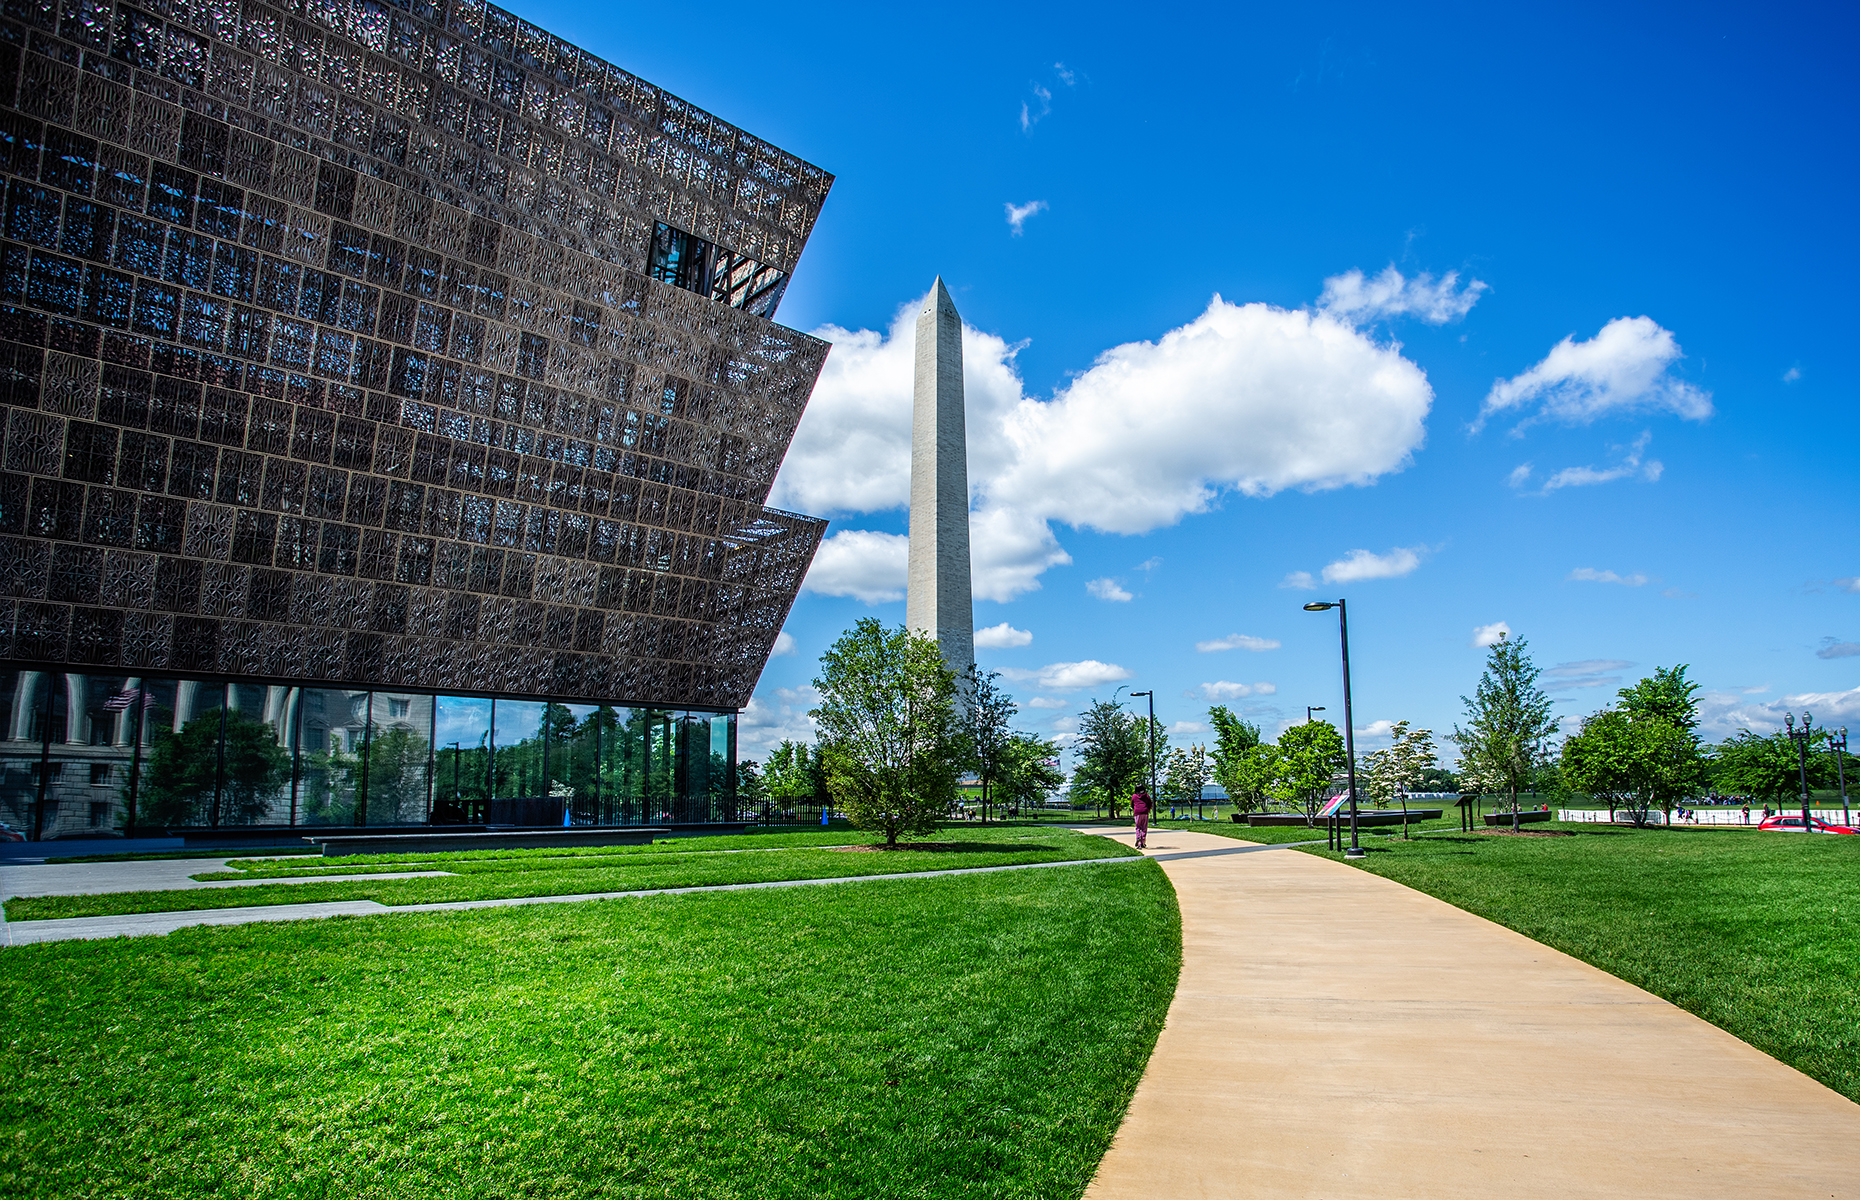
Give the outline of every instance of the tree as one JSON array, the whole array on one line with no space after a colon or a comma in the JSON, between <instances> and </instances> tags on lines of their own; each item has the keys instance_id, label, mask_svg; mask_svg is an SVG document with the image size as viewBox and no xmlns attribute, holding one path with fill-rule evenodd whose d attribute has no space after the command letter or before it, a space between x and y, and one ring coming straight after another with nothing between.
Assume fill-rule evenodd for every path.
<instances>
[{"instance_id":1,"label":"tree","mask_svg":"<svg viewBox=\"0 0 1860 1200\"><path fill-rule=\"evenodd\" d=\"M1689 733L1698 727L1697 703L1694 697L1700 686L1686 679L1687 663L1671 668L1656 668L1653 675L1619 691L1620 707L1629 714L1657 716Z\"/></svg>"},{"instance_id":2,"label":"tree","mask_svg":"<svg viewBox=\"0 0 1860 1200\"><path fill-rule=\"evenodd\" d=\"M769 796L780 802L784 810L815 798L817 789L812 752L807 744L784 739L768 756L763 781Z\"/></svg>"},{"instance_id":3,"label":"tree","mask_svg":"<svg viewBox=\"0 0 1860 1200\"><path fill-rule=\"evenodd\" d=\"M1461 696L1467 712L1467 728L1456 726L1450 738L1461 748L1463 769L1497 784L1507 795L1517 829L1518 792L1525 788L1542 755L1541 742L1556 730L1551 698L1535 684L1541 672L1528 656L1526 639L1511 639L1502 634L1489 652L1486 668L1472 698Z\"/></svg>"},{"instance_id":4,"label":"tree","mask_svg":"<svg viewBox=\"0 0 1860 1200\"><path fill-rule=\"evenodd\" d=\"M1275 747L1264 741L1259 727L1236 716L1224 706L1217 705L1210 708L1208 715L1217 735L1212 754L1212 773L1240 812L1252 812L1266 799L1268 787L1277 770Z\"/></svg>"},{"instance_id":5,"label":"tree","mask_svg":"<svg viewBox=\"0 0 1860 1200\"><path fill-rule=\"evenodd\" d=\"M1674 802L1693 793L1701 779L1703 762L1694 735L1653 708L1632 709L1605 709L1584 719L1579 731L1565 741L1561 754L1562 773L1574 788L1608 800L1611 810L1624 806L1633 814L1636 825L1644 825L1647 813L1656 807L1669 810Z\"/></svg>"},{"instance_id":6,"label":"tree","mask_svg":"<svg viewBox=\"0 0 1860 1200\"><path fill-rule=\"evenodd\" d=\"M1042 803L1064 783L1065 776L1058 766L1059 747L1035 734L1023 732L1010 733L1003 750L1003 766L996 794L1001 803L1012 809Z\"/></svg>"},{"instance_id":7,"label":"tree","mask_svg":"<svg viewBox=\"0 0 1860 1200\"><path fill-rule=\"evenodd\" d=\"M1799 803L1801 788L1800 762L1793 742L1781 730L1765 737L1743 728L1738 734L1713 748L1712 757L1715 784L1721 791L1749 796L1768 804ZM1833 784L1835 774L1827 756L1814 749L1818 743L1825 743L1828 731L1811 727L1811 747L1806 758L1809 787L1816 788Z\"/></svg>"},{"instance_id":8,"label":"tree","mask_svg":"<svg viewBox=\"0 0 1860 1200\"><path fill-rule=\"evenodd\" d=\"M1166 771L1162 791L1167 795L1192 802L1199 801L1204 787L1212 777L1212 762L1204 744L1194 744L1187 748L1177 748L1171 751L1166 761Z\"/></svg>"},{"instance_id":9,"label":"tree","mask_svg":"<svg viewBox=\"0 0 1860 1200\"><path fill-rule=\"evenodd\" d=\"M138 801L140 820L151 825L230 824L252 823L265 815L277 793L290 779L290 756L278 743L273 726L235 711L214 710L186 721L179 732L158 736L143 772Z\"/></svg>"},{"instance_id":10,"label":"tree","mask_svg":"<svg viewBox=\"0 0 1860 1200\"><path fill-rule=\"evenodd\" d=\"M984 822L987 817L991 788L998 784L1009 764L1007 757L1012 736L1008 726L1019 710L1015 702L998 684L999 672L991 671L983 672L972 662L958 681L962 697L961 725L970 750L970 766L974 769L982 787L982 813Z\"/></svg>"},{"instance_id":11,"label":"tree","mask_svg":"<svg viewBox=\"0 0 1860 1200\"><path fill-rule=\"evenodd\" d=\"M1334 777L1347 767L1348 762L1344 741L1336 727L1325 721L1310 721L1287 728L1278 737L1275 759L1276 770L1270 785L1270 792L1276 799L1303 805L1309 822L1315 822L1320 802L1328 792Z\"/></svg>"},{"instance_id":12,"label":"tree","mask_svg":"<svg viewBox=\"0 0 1860 1200\"><path fill-rule=\"evenodd\" d=\"M757 763L752 759L745 759L738 763L737 806L739 814L761 814L768 795L767 790Z\"/></svg>"},{"instance_id":13,"label":"tree","mask_svg":"<svg viewBox=\"0 0 1860 1200\"><path fill-rule=\"evenodd\" d=\"M957 679L944 663L936 642L902 627L887 631L875 618L863 618L821 657L822 674L813 683L823 699L811 713L821 729L821 755L829 790L855 827L883 831L888 848L895 848L900 834L932 832L954 804L961 766L968 754L957 710Z\"/></svg>"},{"instance_id":14,"label":"tree","mask_svg":"<svg viewBox=\"0 0 1860 1200\"><path fill-rule=\"evenodd\" d=\"M378 726L369 744L366 778L366 818L369 824L419 822L425 818L429 748L426 739L406 728L398 727L382 730Z\"/></svg>"},{"instance_id":15,"label":"tree","mask_svg":"<svg viewBox=\"0 0 1860 1200\"><path fill-rule=\"evenodd\" d=\"M1114 701L1094 701L1086 712L1079 714L1081 720L1074 754L1073 793L1101 800L1108 808L1111 819L1115 820L1124 800L1146 776L1148 761L1147 720L1124 712L1121 705Z\"/></svg>"},{"instance_id":16,"label":"tree","mask_svg":"<svg viewBox=\"0 0 1860 1200\"><path fill-rule=\"evenodd\" d=\"M1404 814L1407 808L1405 797L1409 792L1417 790L1429 772L1438 766L1432 731L1424 728L1411 728L1410 722L1403 720L1393 725L1391 747L1365 756L1367 783L1365 788L1376 807L1385 807L1397 797L1402 797ZM1407 824L1404 819L1403 832L1407 834Z\"/></svg>"}]
</instances>

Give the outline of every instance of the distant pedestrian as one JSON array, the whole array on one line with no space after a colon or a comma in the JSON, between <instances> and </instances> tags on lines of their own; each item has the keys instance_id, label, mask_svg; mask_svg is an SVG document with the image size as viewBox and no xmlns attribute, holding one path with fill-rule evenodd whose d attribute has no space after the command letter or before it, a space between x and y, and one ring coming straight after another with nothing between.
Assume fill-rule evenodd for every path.
<instances>
[{"instance_id":1,"label":"distant pedestrian","mask_svg":"<svg viewBox=\"0 0 1860 1200\"><path fill-rule=\"evenodd\" d=\"M1135 844L1137 848L1145 848L1150 817L1153 805L1145 789L1139 784L1131 799L1131 806L1137 835Z\"/></svg>"},{"instance_id":2,"label":"distant pedestrian","mask_svg":"<svg viewBox=\"0 0 1860 1200\"><path fill-rule=\"evenodd\" d=\"M1742 819L1744 824L1748 825L1750 818L1750 808L1746 803L1742 808Z\"/></svg>"}]
</instances>

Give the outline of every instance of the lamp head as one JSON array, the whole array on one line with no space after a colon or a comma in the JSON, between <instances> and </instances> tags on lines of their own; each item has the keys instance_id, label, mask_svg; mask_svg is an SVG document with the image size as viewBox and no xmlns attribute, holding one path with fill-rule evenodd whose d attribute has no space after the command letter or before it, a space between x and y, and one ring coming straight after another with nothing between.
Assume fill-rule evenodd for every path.
<instances>
[{"instance_id":1,"label":"lamp head","mask_svg":"<svg viewBox=\"0 0 1860 1200\"><path fill-rule=\"evenodd\" d=\"M1332 602L1319 602L1316 601L1303 604L1303 610L1308 611L1319 612L1331 610L1336 605Z\"/></svg>"}]
</instances>

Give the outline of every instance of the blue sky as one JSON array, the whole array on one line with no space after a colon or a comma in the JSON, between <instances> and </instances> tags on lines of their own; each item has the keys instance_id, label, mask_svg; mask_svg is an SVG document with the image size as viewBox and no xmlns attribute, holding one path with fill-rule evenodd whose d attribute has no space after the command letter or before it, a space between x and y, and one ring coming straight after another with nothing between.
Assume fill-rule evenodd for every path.
<instances>
[{"instance_id":1,"label":"blue sky","mask_svg":"<svg viewBox=\"0 0 1860 1200\"><path fill-rule=\"evenodd\" d=\"M835 173L838 179L779 317L837 342L774 501L833 518L832 535L744 722L744 751L801 732L818 653L860 615L900 621L901 553L900 429L908 429L908 341L892 342L895 317L943 274L969 327L971 478L977 489L977 628L1006 625L1032 639L981 651L984 665L1010 672L1029 728L1058 733L1092 695L1155 686L1160 715L1190 738L1214 695L1276 728L1314 703L1340 715L1334 619L1299 610L1311 597L1349 597L1358 729L1405 718L1445 732L1480 673L1476 630L1499 623L1528 640L1566 715L1590 712L1655 665L1692 664L1713 734L1774 723L1787 708L1860 724L1860 551L1853 546L1855 387L1848 369L1854 314L1854 14L1833 6L1223 6L1065 7L707 6L702 37L662 21L660 9L521 6L526 17ZM1197 650L1235 634L1277 647Z\"/></svg>"}]
</instances>

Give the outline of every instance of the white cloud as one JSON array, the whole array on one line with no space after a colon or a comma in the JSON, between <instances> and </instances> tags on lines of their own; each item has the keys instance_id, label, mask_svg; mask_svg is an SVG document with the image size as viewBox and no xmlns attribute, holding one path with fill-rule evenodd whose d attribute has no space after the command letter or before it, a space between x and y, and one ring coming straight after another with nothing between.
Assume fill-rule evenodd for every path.
<instances>
[{"instance_id":1,"label":"white cloud","mask_svg":"<svg viewBox=\"0 0 1860 1200\"><path fill-rule=\"evenodd\" d=\"M1860 655L1860 643L1852 642L1843 642L1831 636L1823 638L1820 648L1816 652L1817 657L1824 659L1834 659Z\"/></svg>"},{"instance_id":2,"label":"white cloud","mask_svg":"<svg viewBox=\"0 0 1860 1200\"><path fill-rule=\"evenodd\" d=\"M1387 738L1391 736L1395 724L1390 720L1384 719L1374 721L1367 726L1355 728L1354 733L1357 738Z\"/></svg>"},{"instance_id":3,"label":"white cloud","mask_svg":"<svg viewBox=\"0 0 1860 1200\"><path fill-rule=\"evenodd\" d=\"M796 640L784 630L778 633L771 652L771 657L777 657L796 654L797 650Z\"/></svg>"},{"instance_id":4,"label":"white cloud","mask_svg":"<svg viewBox=\"0 0 1860 1200\"><path fill-rule=\"evenodd\" d=\"M1490 285L1475 279L1458 290L1458 272L1450 271L1437 280L1426 271L1408 280L1391 264L1371 280L1358 268L1326 279L1317 307L1322 311L1359 326L1387 317L1413 315L1429 324L1441 325L1464 317Z\"/></svg>"},{"instance_id":5,"label":"white cloud","mask_svg":"<svg viewBox=\"0 0 1860 1200\"><path fill-rule=\"evenodd\" d=\"M1124 589L1116 580L1108 577L1091 580L1086 585L1087 592L1096 598L1110 602L1128 602L1134 599L1133 594Z\"/></svg>"},{"instance_id":6,"label":"white cloud","mask_svg":"<svg viewBox=\"0 0 1860 1200\"><path fill-rule=\"evenodd\" d=\"M1198 652L1207 653L1241 649L1256 652L1261 652L1280 649L1281 641L1236 633L1223 638L1207 641L1197 642L1195 647Z\"/></svg>"},{"instance_id":7,"label":"white cloud","mask_svg":"<svg viewBox=\"0 0 1860 1200\"><path fill-rule=\"evenodd\" d=\"M1663 474L1663 464L1658 460L1644 460L1644 452L1651 439L1651 431L1645 431L1628 447L1613 447L1622 457L1619 463L1610 468L1600 469L1590 466L1576 466L1564 468L1554 473L1546 482L1542 490L1543 495L1565 487L1602 484L1626 478L1640 477L1649 482L1657 482Z\"/></svg>"},{"instance_id":8,"label":"white cloud","mask_svg":"<svg viewBox=\"0 0 1860 1200\"><path fill-rule=\"evenodd\" d=\"M1494 414L1542 403L1537 412L1522 424L1541 418L1583 425L1610 413L1640 411L1669 411L1684 419L1703 420L1713 412L1710 394L1673 376L1669 370L1683 355L1673 335L1646 316L1610 320L1594 338L1579 343L1567 336L1540 362L1515 378L1496 381L1484 402L1475 430Z\"/></svg>"},{"instance_id":9,"label":"white cloud","mask_svg":"<svg viewBox=\"0 0 1860 1200\"><path fill-rule=\"evenodd\" d=\"M1792 713L1799 723L1805 712L1812 714L1816 727L1833 727L1860 723L1860 687L1845 691L1790 694L1768 702L1754 703L1742 699L1750 689L1704 692L1699 695L1701 730L1708 738L1723 739L1745 728L1760 734L1768 734L1782 727L1784 713Z\"/></svg>"},{"instance_id":10,"label":"white cloud","mask_svg":"<svg viewBox=\"0 0 1860 1200\"><path fill-rule=\"evenodd\" d=\"M1066 693L1097 687L1107 683L1124 681L1133 678L1133 673L1123 667L1094 660L1054 663L1035 669L1006 669L1001 673L1011 680L1019 682L1032 681L1042 690Z\"/></svg>"},{"instance_id":11,"label":"white cloud","mask_svg":"<svg viewBox=\"0 0 1860 1200\"><path fill-rule=\"evenodd\" d=\"M1834 584L1842 590L1849 593L1860 593L1860 577L1851 577L1832 580Z\"/></svg>"},{"instance_id":12,"label":"white cloud","mask_svg":"<svg viewBox=\"0 0 1860 1200\"><path fill-rule=\"evenodd\" d=\"M1179 720L1169 726L1168 731L1169 735L1189 735L1206 733L1209 727L1204 723L1195 721Z\"/></svg>"},{"instance_id":13,"label":"white cloud","mask_svg":"<svg viewBox=\"0 0 1860 1200\"><path fill-rule=\"evenodd\" d=\"M1155 339L1111 348L1047 400L1027 395L1013 360L1021 347L992 334L964 329L975 595L1001 601L1038 588L1044 570L1072 561L1053 531L1057 525L1121 534L1144 533L1213 507L1228 490L1259 499L1290 488L1314 491L1373 484L1384 475L1404 469L1422 443L1433 394L1424 373L1393 345L1380 343L1335 317L1256 304L1234 305L1216 297L1199 317ZM913 302L882 332L824 327L814 333L834 344L770 496L773 506L829 515L900 508L908 505L914 329L919 303Z\"/></svg>"},{"instance_id":14,"label":"white cloud","mask_svg":"<svg viewBox=\"0 0 1860 1200\"><path fill-rule=\"evenodd\" d=\"M1161 566L1164 560L1161 556L1152 556L1141 563L1137 565L1136 569L1147 573L1152 572Z\"/></svg>"},{"instance_id":15,"label":"white cloud","mask_svg":"<svg viewBox=\"0 0 1860 1200\"><path fill-rule=\"evenodd\" d=\"M1782 381L1786 383L1791 383L1799 381L1802 377L1802 372L1799 366L1792 366L1782 375Z\"/></svg>"},{"instance_id":16,"label":"white cloud","mask_svg":"<svg viewBox=\"0 0 1860 1200\"><path fill-rule=\"evenodd\" d=\"M1515 488L1520 488L1529 482L1534 466L1530 463L1524 463L1514 468L1507 477L1508 486Z\"/></svg>"},{"instance_id":17,"label":"white cloud","mask_svg":"<svg viewBox=\"0 0 1860 1200\"><path fill-rule=\"evenodd\" d=\"M1631 587L1639 587L1649 582L1649 577L1644 574L1636 573L1624 576L1612 570L1600 570L1593 568L1583 567L1572 570L1567 577L1567 581L1580 581L1615 584Z\"/></svg>"},{"instance_id":18,"label":"white cloud","mask_svg":"<svg viewBox=\"0 0 1860 1200\"><path fill-rule=\"evenodd\" d=\"M1029 645L1033 639L1031 632L1014 628L1007 621L997 625L980 629L974 631L974 645L980 648L1013 648Z\"/></svg>"},{"instance_id":19,"label":"white cloud","mask_svg":"<svg viewBox=\"0 0 1860 1200\"><path fill-rule=\"evenodd\" d=\"M1417 570L1426 547L1392 548L1387 554L1379 555L1363 549L1350 550L1345 557L1324 566L1321 577L1328 583L1349 583L1371 580L1403 577Z\"/></svg>"},{"instance_id":20,"label":"white cloud","mask_svg":"<svg viewBox=\"0 0 1860 1200\"><path fill-rule=\"evenodd\" d=\"M1630 660L1578 660L1560 664L1544 670L1543 674L1550 678L1571 678L1623 670L1634 665Z\"/></svg>"},{"instance_id":21,"label":"white cloud","mask_svg":"<svg viewBox=\"0 0 1860 1200\"><path fill-rule=\"evenodd\" d=\"M1020 123L1023 133L1029 133L1033 125L1050 113L1052 94L1050 90L1038 84L1032 84L1030 88L1039 107L1037 111L1033 110L1030 102L1023 102L1020 115Z\"/></svg>"},{"instance_id":22,"label":"white cloud","mask_svg":"<svg viewBox=\"0 0 1860 1200\"><path fill-rule=\"evenodd\" d=\"M844 530L823 540L803 583L806 590L829 596L851 596L870 604L900 600L905 594L909 538L902 535L862 530Z\"/></svg>"},{"instance_id":23,"label":"white cloud","mask_svg":"<svg viewBox=\"0 0 1860 1200\"><path fill-rule=\"evenodd\" d=\"M1237 699L1257 695L1268 695L1276 693L1276 685L1269 682L1250 684L1225 681L1203 682L1198 689L1202 699L1213 702Z\"/></svg>"},{"instance_id":24,"label":"white cloud","mask_svg":"<svg viewBox=\"0 0 1860 1200\"><path fill-rule=\"evenodd\" d=\"M1026 702L1028 707L1036 709L1059 709L1069 707L1071 703L1064 699L1039 696L1034 696Z\"/></svg>"},{"instance_id":25,"label":"white cloud","mask_svg":"<svg viewBox=\"0 0 1860 1200\"><path fill-rule=\"evenodd\" d=\"M1074 86L1076 75L1074 71L1066 67L1063 62L1055 62L1054 70L1062 82L1068 86Z\"/></svg>"},{"instance_id":26,"label":"white cloud","mask_svg":"<svg viewBox=\"0 0 1860 1200\"><path fill-rule=\"evenodd\" d=\"M1035 200L1023 205L1017 205L1010 202L1005 203L1006 218L1013 236L1021 236L1026 221L1033 216L1048 209L1048 203L1044 200Z\"/></svg>"},{"instance_id":27,"label":"white cloud","mask_svg":"<svg viewBox=\"0 0 1860 1200\"><path fill-rule=\"evenodd\" d=\"M1559 664L1543 671L1545 690L1551 692L1604 687L1613 688L1622 683L1622 676L1616 673L1634 665L1628 660L1580 660Z\"/></svg>"},{"instance_id":28,"label":"white cloud","mask_svg":"<svg viewBox=\"0 0 1860 1200\"><path fill-rule=\"evenodd\" d=\"M1510 637L1513 631L1506 621L1500 621L1474 628L1471 644L1472 648L1488 648L1496 644L1502 639Z\"/></svg>"},{"instance_id":29,"label":"white cloud","mask_svg":"<svg viewBox=\"0 0 1860 1200\"><path fill-rule=\"evenodd\" d=\"M1307 590L1314 590L1316 586L1314 578L1308 571L1292 571L1280 583L1278 587L1286 589Z\"/></svg>"},{"instance_id":30,"label":"white cloud","mask_svg":"<svg viewBox=\"0 0 1860 1200\"><path fill-rule=\"evenodd\" d=\"M759 692L753 696L738 718L737 735L739 756L759 760L783 740L812 742L816 731L815 723L806 713L820 702L819 694L809 685L798 688L778 688L771 694Z\"/></svg>"}]
</instances>

